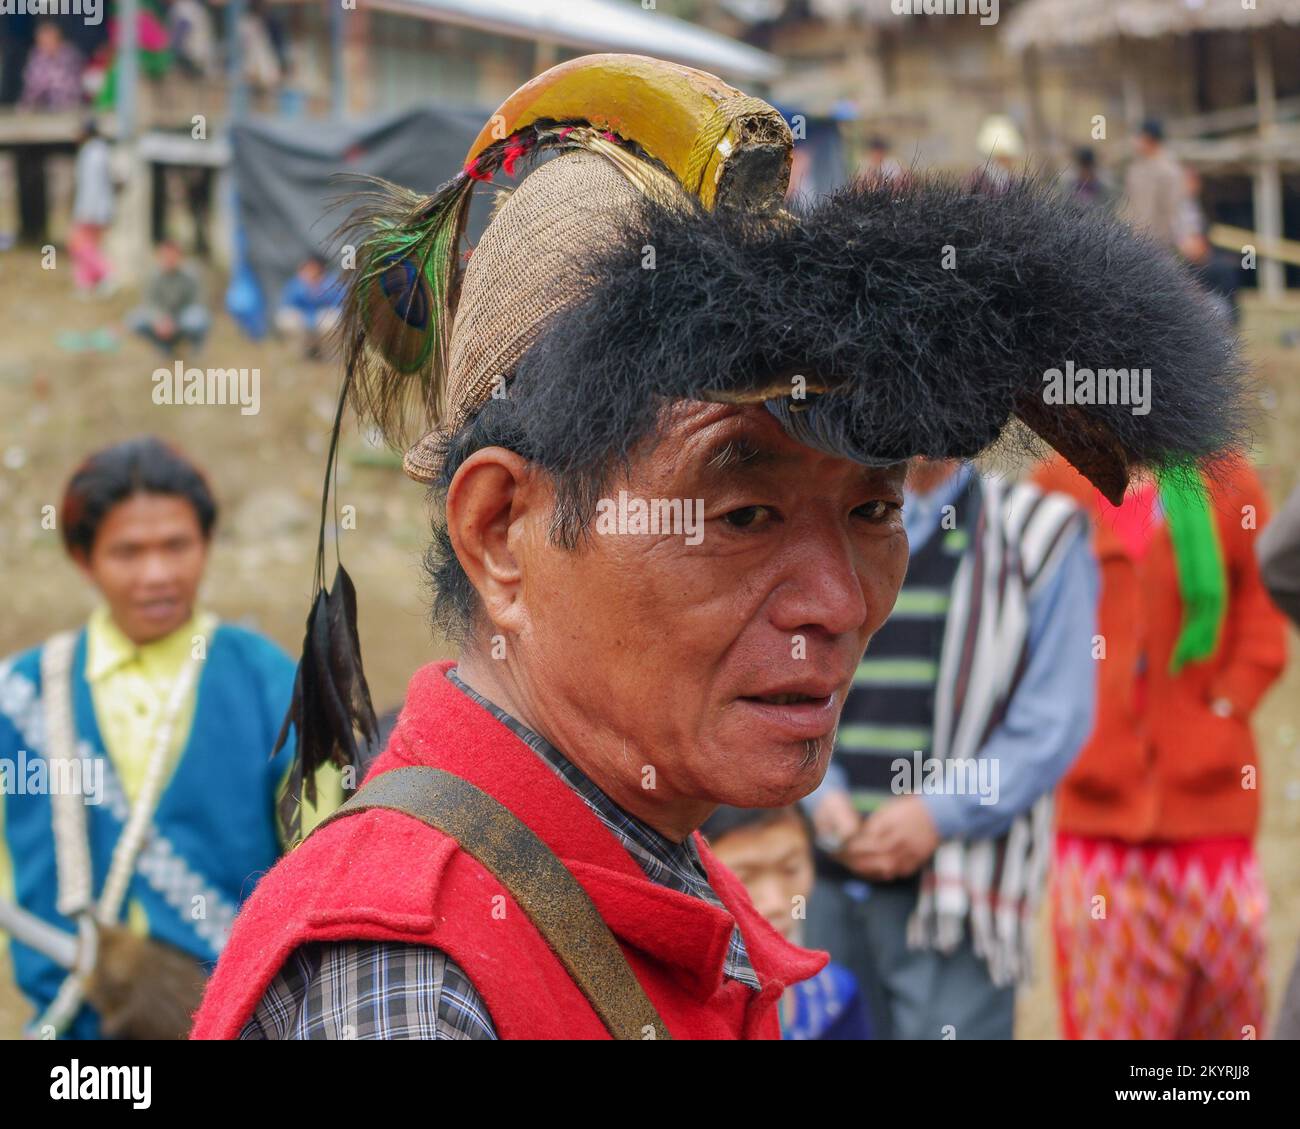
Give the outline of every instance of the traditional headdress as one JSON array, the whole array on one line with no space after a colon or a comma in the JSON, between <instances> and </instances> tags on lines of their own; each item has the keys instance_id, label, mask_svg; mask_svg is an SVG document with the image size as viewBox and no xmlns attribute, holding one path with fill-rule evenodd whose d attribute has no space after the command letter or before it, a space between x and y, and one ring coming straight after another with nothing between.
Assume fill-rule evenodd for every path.
<instances>
[{"instance_id":1,"label":"traditional headdress","mask_svg":"<svg viewBox=\"0 0 1300 1129\"><path fill-rule=\"evenodd\" d=\"M417 481L435 481L452 435L495 397L507 396L517 410L519 452L552 471L608 466L655 429L663 403L681 398L765 404L795 439L870 464L885 464L913 456L971 457L994 441L1015 415L1117 502L1135 466L1193 465L1229 449L1240 430L1241 378L1230 334L1214 318L1183 268L1112 218L1073 205L1040 180L1024 179L995 197L937 178L858 182L803 208L784 204L794 143L786 122L774 108L698 70L639 56L596 55L558 65L519 89L488 121L457 174L429 197L379 183L354 217L358 254L344 327L347 370L329 460L346 400L405 451L404 469ZM354 723L371 740L375 721L359 659L354 588L340 564L333 590L323 588L326 502L323 498L317 586L288 724L297 725L299 786L326 760L357 762ZM1046 374L1071 362L1080 367L1151 370L1148 413L1129 403L1055 402L1044 394ZM547 155L500 204L467 262L460 249L473 187Z\"/></svg>"}]
</instances>

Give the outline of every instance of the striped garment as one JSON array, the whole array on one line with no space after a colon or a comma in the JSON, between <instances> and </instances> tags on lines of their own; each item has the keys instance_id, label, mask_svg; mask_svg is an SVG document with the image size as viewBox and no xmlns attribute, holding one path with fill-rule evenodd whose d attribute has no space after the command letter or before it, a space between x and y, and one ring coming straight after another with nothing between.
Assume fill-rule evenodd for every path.
<instances>
[{"instance_id":1,"label":"striped garment","mask_svg":"<svg viewBox=\"0 0 1300 1129\"><path fill-rule=\"evenodd\" d=\"M953 583L936 684L936 708L930 744L931 756L938 761L974 760L1005 714L1023 672L1028 657L1029 600L1051 578L1086 519L1066 496L1044 493L1028 482L1009 486L995 478L981 476L984 500L971 543ZM917 907L908 923L908 944L947 953L957 949L968 921L975 952L987 962L993 982L1001 987L1029 976L1033 912L1043 892L1051 849L1052 796L1049 791L1016 819L1007 833L995 839L945 841L922 871Z\"/></svg>"},{"instance_id":2,"label":"striped garment","mask_svg":"<svg viewBox=\"0 0 1300 1129\"><path fill-rule=\"evenodd\" d=\"M394 942L342 941L304 945L293 953L272 982L240 1035L240 1039L494 1039L498 1036L481 996L456 962L432 947ZM562 777L636 860L651 881L725 909L709 884L693 838L677 844L622 810L550 743L464 683L453 668L446 673L449 681L514 732ZM760 990L738 926L733 930L723 975Z\"/></svg>"},{"instance_id":3,"label":"striped garment","mask_svg":"<svg viewBox=\"0 0 1300 1129\"><path fill-rule=\"evenodd\" d=\"M869 814L897 797L899 758L928 758L935 712L936 683L953 584L982 511L983 491L977 475L963 470L939 496L952 501L941 510L926 513L937 504L929 494L907 498L912 511L906 524L912 544L906 580L887 622L875 633L856 670L837 731L836 762L843 773L852 802L859 812ZM899 882L916 886L917 875L910 875ZM913 533L913 518L925 534Z\"/></svg>"}]
</instances>

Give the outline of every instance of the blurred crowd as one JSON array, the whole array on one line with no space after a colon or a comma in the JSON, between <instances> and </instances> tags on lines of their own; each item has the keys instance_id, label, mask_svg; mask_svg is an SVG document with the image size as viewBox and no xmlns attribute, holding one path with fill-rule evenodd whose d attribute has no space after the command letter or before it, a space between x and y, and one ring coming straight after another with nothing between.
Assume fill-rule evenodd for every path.
<instances>
[{"instance_id":1,"label":"blurred crowd","mask_svg":"<svg viewBox=\"0 0 1300 1129\"><path fill-rule=\"evenodd\" d=\"M114 104L119 27L113 13L94 23L17 14L7 15L0 33L0 105L13 104L27 111L72 112L90 105L106 109ZM227 65L220 31L221 11L202 0L142 0L137 13L136 34L139 68L144 77L157 80L172 76L199 81L215 79ZM262 0L249 0L237 24L243 82L257 95L273 96L284 86L292 71L292 60L283 24Z\"/></svg>"}]
</instances>

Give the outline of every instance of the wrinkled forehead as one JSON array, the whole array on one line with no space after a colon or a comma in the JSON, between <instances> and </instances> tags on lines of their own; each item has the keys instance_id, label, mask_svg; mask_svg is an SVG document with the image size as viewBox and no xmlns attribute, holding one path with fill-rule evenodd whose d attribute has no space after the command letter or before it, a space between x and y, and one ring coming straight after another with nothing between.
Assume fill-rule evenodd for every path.
<instances>
[{"instance_id":1,"label":"wrinkled forehead","mask_svg":"<svg viewBox=\"0 0 1300 1129\"><path fill-rule=\"evenodd\" d=\"M896 462L881 466L869 466L808 446L792 437L777 418L761 404L741 405L680 399L665 406L660 431L641 446L634 457L633 468L658 478L716 482L742 477L804 478L814 473L840 473L849 478L901 487L909 463Z\"/></svg>"}]
</instances>

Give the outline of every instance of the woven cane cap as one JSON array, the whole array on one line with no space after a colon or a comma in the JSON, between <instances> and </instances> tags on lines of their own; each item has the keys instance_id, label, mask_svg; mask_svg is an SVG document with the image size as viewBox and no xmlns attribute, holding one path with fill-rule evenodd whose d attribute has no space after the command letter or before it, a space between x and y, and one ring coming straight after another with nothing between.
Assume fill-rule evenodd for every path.
<instances>
[{"instance_id":1,"label":"woven cane cap","mask_svg":"<svg viewBox=\"0 0 1300 1129\"><path fill-rule=\"evenodd\" d=\"M575 273L574 262L582 252L607 244L642 198L642 193L610 160L588 151L576 151L560 155L537 168L514 189L488 225L467 264L449 343L446 418L405 453L406 474L419 481L433 481L439 469L438 440L463 426L501 386L505 390L516 365L552 316L584 293L583 281Z\"/></svg>"}]
</instances>

